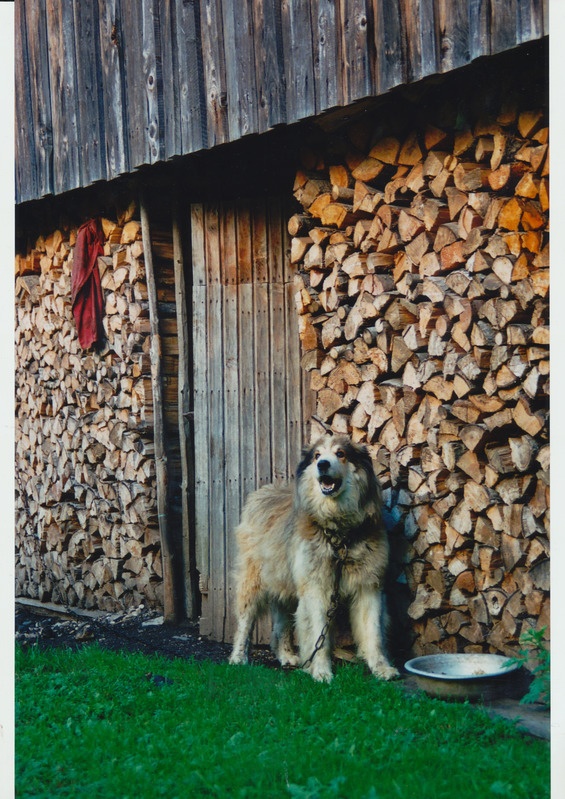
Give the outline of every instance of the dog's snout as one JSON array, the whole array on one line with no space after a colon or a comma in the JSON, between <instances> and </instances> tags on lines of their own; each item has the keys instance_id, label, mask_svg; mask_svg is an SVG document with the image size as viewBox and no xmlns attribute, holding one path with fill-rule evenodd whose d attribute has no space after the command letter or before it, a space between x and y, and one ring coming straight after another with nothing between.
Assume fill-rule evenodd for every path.
<instances>
[{"instance_id":1,"label":"dog's snout","mask_svg":"<svg viewBox=\"0 0 565 799\"><path fill-rule=\"evenodd\" d=\"M319 472L323 474L327 473L330 467L330 463L328 460L324 459L320 459L317 463L318 468Z\"/></svg>"}]
</instances>

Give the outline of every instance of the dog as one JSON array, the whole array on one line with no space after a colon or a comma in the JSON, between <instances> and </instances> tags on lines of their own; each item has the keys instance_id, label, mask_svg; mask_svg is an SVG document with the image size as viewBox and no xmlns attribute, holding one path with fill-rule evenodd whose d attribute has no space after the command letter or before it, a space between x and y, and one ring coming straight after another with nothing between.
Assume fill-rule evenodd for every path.
<instances>
[{"instance_id":1,"label":"dog","mask_svg":"<svg viewBox=\"0 0 565 799\"><path fill-rule=\"evenodd\" d=\"M330 628L328 614L333 599L346 600L349 604L351 627L358 652L375 676L387 680L398 676L398 671L389 662L385 654L383 588L389 555L388 539L382 521L382 494L367 448L354 443L346 436L326 434L310 447L303 450L294 485L279 486L267 485L251 494L244 505L240 523L235 532L238 548L235 571L237 626L230 660L232 664L247 663L250 637L255 620L270 608L272 619L271 648L281 665L300 666L317 681L328 682L332 680ZM298 647L297 655L293 645L293 614ZM336 587L336 568L340 583Z\"/></svg>"}]
</instances>

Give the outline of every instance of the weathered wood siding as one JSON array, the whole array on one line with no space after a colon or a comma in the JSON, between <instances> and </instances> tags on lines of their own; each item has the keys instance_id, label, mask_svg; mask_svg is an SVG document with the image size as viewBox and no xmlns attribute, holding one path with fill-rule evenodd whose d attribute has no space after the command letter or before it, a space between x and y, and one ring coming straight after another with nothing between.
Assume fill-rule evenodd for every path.
<instances>
[{"instance_id":1,"label":"weathered wood siding","mask_svg":"<svg viewBox=\"0 0 565 799\"><path fill-rule=\"evenodd\" d=\"M286 480L294 472L303 442L304 429L302 421L313 410L307 406L309 392L303 392L298 329L288 255L287 215L277 200L258 200L192 206L193 311L196 561L202 594L201 632L220 640L230 639L233 625L230 594L235 549L233 534L244 498L254 489L266 483Z\"/></svg>"},{"instance_id":2,"label":"weathered wood siding","mask_svg":"<svg viewBox=\"0 0 565 799\"><path fill-rule=\"evenodd\" d=\"M80 0L17 0L16 18L16 191L18 203L115 178L141 166L195 152L320 114L326 110L387 92L394 87L468 64L478 57L498 53L544 36L548 31L547 0L365 0L258 0L237 3L233 0Z\"/></svg>"}]
</instances>

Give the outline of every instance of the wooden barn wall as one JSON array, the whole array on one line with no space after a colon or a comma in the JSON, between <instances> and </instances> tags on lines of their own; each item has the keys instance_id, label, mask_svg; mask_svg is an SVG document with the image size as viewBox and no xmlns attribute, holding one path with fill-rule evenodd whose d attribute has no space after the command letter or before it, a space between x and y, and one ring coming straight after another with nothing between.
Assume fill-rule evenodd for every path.
<instances>
[{"instance_id":1,"label":"wooden barn wall","mask_svg":"<svg viewBox=\"0 0 565 799\"><path fill-rule=\"evenodd\" d=\"M255 0L251 3L227 0L17 0L15 9L16 181L18 203L116 178L141 166L203 150L284 124L291 124L331 109L384 93L397 86L463 66L480 57L495 54L548 34L548 14L545 0L331 0Z\"/></svg>"},{"instance_id":2,"label":"wooden barn wall","mask_svg":"<svg viewBox=\"0 0 565 799\"><path fill-rule=\"evenodd\" d=\"M194 205L191 212L193 295L195 518L196 567L199 573L202 596L201 632L222 641L231 639L233 624L231 573L234 563L234 533L245 497L264 483L284 481L293 475L304 440L303 416L309 418L308 391L303 389L298 329L289 264L287 224L288 213L277 199Z\"/></svg>"},{"instance_id":3,"label":"wooden barn wall","mask_svg":"<svg viewBox=\"0 0 565 799\"><path fill-rule=\"evenodd\" d=\"M546 70L532 58L501 72L493 63L467 77L389 105L304 147L303 164L296 174L295 194L300 210L290 219L291 259L297 268L296 304L299 313L304 365L316 396L316 415L323 424L367 443L383 487L394 560L389 591L395 642L405 655L460 651L516 653L521 635L531 627L549 633L549 138Z\"/></svg>"}]
</instances>

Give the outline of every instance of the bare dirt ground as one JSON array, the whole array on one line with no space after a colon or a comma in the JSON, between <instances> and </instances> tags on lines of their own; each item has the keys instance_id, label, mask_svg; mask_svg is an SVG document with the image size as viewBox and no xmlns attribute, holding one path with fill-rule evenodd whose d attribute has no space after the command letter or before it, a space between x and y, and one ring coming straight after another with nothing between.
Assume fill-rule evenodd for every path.
<instances>
[{"instance_id":1,"label":"bare dirt ground","mask_svg":"<svg viewBox=\"0 0 565 799\"><path fill-rule=\"evenodd\" d=\"M197 622L185 622L179 625L163 624L163 619L155 612L140 608L128 613L113 614L89 613L43 607L16 602L15 627L15 640L23 646L36 645L44 649L56 647L75 649L95 642L104 649L162 655L166 657L225 662L229 656L230 645L212 641L200 635ZM276 662L267 647L253 647L252 661L275 666Z\"/></svg>"}]
</instances>

